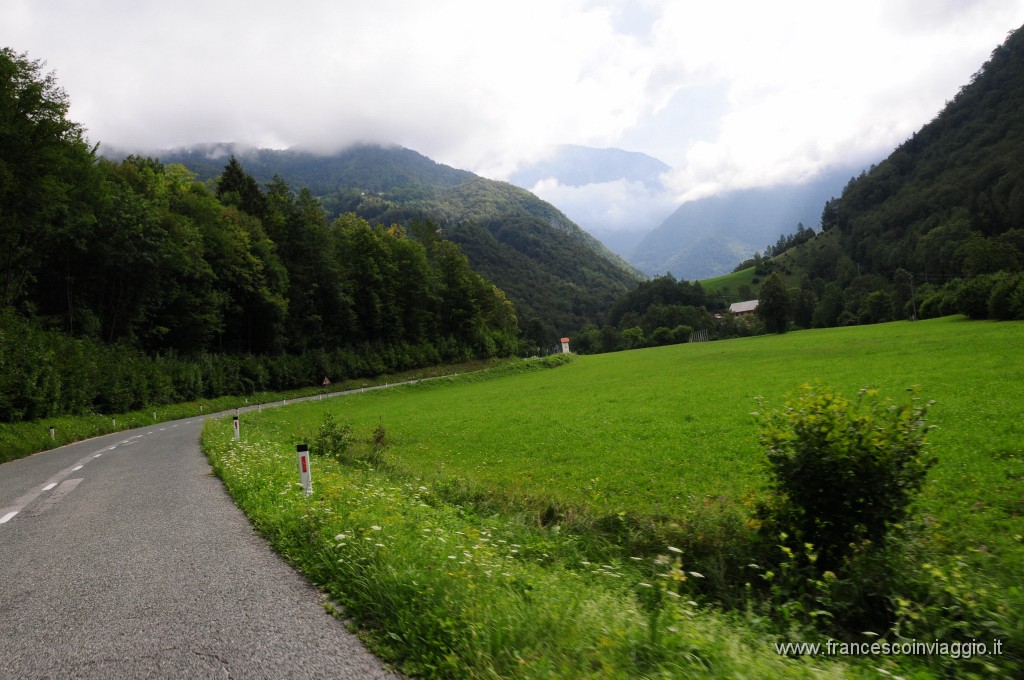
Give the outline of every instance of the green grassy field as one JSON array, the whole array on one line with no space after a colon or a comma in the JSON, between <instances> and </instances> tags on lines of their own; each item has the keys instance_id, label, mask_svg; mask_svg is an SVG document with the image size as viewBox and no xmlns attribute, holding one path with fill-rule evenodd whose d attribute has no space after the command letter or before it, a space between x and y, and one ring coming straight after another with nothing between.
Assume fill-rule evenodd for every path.
<instances>
[{"instance_id":1,"label":"green grassy field","mask_svg":"<svg viewBox=\"0 0 1024 680\"><path fill-rule=\"evenodd\" d=\"M745 285L750 287L752 295L756 296L764 277L760 277L758 282L754 284L755 272L755 267L749 267L740 271L700 281L702 288L709 294L714 294L722 291L726 292L731 301L740 301L738 291L740 286Z\"/></svg>"},{"instance_id":2,"label":"green grassy field","mask_svg":"<svg viewBox=\"0 0 1024 680\"><path fill-rule=\"evenodd\" d=\"M932 450L938 459L922 495L920 513L928 527L920 541L927 554L945 560L943 578L958 581L949 587L981 592L1020 638L1020 571L1024 561L1024 431L1020 419L1024 395L1024 324L975 322L947 319L812 331L582 357L554 370L535 370L499 377L436 382L265 412L246 427L261 447L280 452L313 435L328 410L352 426L360 438L379 425L387 432L384 469L329 464L330 474L365 484L389 482L430 497L424 504L493 519L492 533L521 531L510 527L530 526L531 534L507 540L525 545L550 572L584 574L591 547L562 538L619 523L642 535L627 544L634 552L646 544L652 552L620 557L635 585L666 539L684 547L717 541L718 514L743 516L743 502L764 485L754 417L758 395L773 409L802 382L819 382L851 396L865 386L900 400L908 387L918 386L922 397L936 401L930 412ZM218 457L249 455L233 449L224 427L207 433L206 444L233 493L245 495L251 513L270 513L256 523L274 527L291 480L294 454L282 454L261 488L237 480L252 479L251 473L217 463ZM686 676L671 670L678 649L661 640L650 666L629 666L629 672ZM416 526L400 508L373 522ZM772 655L746 651L739 655L751 663L775 663ZM334 582L319 557L310 568L320 582ZM717 615L702 613L703 626L719 626ZM463 518L463 531L481 531L476 520ZM358 609L345 589L336 585L338 598ZM714 674L738 672L719 661ZM829 666L829 673L847 673L851 668ZM550 653L545 664L565 652Z\"/></svg>"},{"instance_id":3,"label":"green grassy field","mask_svg":"<svg viewBox=\"0 0 1024 680\"><path fill-rule=\"evenodd\" d=\"M389 456L397 467L428 479L455 477L478 490L522 499L528 505L553 503L590 514L631 513L676 516L706 497L737 496L761 483L754 418L755 398L762 395L769 406L782 404L784 394L805 382L820 382L851 395L864 386L898 398L909 387L918 385L924 398L937 400L931 412L933 450L940 459L925 497L933 513L958 520L967 506L975 522L993 514L1022 515L1023 488L1015 477L1024 454L1024 427L1019 420L1024 397L1024 325L972 322L951 319L824 330L580 357L560 370L534 372L505 379L456 384L446 389L426 384L393 392L376 392L340 402L266 414L267 421L311 431L328 408L360 430L382 423L392 439Z\"/></svg>"},{"instance_id":4,"label":"green grassy field","mask_svg":"<svg viewBox=\"0 0 1024 680\"><path fill-rule=\"evenodd\" d=\"M703 280L699 282L706 293L713 296L721 292L728 303L758 298L761 284L767 279L768 275L756 275L754 266L739 271ZM786 268L790 262L791 256L788 251L772 259L788 287L799 287L800 277L796 274L785 274ZM750 299L739 294L740 286L749 286L750 292Z\"/></svg>"}]
</instances>

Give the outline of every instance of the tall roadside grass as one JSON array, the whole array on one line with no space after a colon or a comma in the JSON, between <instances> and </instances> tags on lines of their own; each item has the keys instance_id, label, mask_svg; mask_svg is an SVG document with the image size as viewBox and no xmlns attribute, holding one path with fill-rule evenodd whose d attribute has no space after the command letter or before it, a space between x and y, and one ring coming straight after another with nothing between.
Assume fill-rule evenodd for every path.
<instances>
[{"instance_id":1,"label":"tall roadside grass","mask_svg":"<svg viewBox=\"0 0 1024 680\"><path fill-rule=\"evenodd\" d=\"M841 664L810 659L792 659L776 654L767 639L723 616L677 596L678 580L697 577L685 572L671 547L654 559L591 561L593 553L572 536L538 528L521 515L479 514L449 501L423 484L390 476L365 464L345 464L321 455L313 459L313 495L305 496L298 480L292 434L251 424L244 441L235 442L224 423L210 422L204 431L204 449L235 500L274 547L328 593L339 616L351 618L375 652L412 675L445 678L846 677L848 669ZM355 432L357 438L369 440L371 432Z\"/></svg>"}]
</instances>

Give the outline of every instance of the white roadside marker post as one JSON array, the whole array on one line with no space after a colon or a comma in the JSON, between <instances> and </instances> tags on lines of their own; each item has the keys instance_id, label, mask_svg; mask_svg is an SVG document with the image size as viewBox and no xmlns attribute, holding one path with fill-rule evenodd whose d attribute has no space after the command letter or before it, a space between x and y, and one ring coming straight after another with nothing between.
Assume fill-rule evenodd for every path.
<instances>
[{"instance_id":1,"label":"white roadside marker post","mask_svg":"<svg viewBox=\"0 0 1024 680\"><path fill-rule=\"evenodd\" d=\"M55 427L51 426L49 429L51 440L55 440Z\"/></svg>"},{"instance_id":2,"label":"white roadside marker post","mask_svg":"<svg viewBox=\"0 0 1024 680\"><path fill-rule=\"evenodd\" d=\"M233 417L233 421L234 439L239 441L240 437L240 429L239 418L237 415Z\"/></svg>"},{"instance_id":3,"label":"white roadside marker post","mask_svg":"<svg viewBox=\"0 0 1024 680\"><path fill-rule=\"evenodd\" d=\"M301 482L304 490L304 494L308 495L312 494L311 472L310 470L308 448L306 444L298 444L296 448L299 464Z\"/></svg>"}]
</instances>

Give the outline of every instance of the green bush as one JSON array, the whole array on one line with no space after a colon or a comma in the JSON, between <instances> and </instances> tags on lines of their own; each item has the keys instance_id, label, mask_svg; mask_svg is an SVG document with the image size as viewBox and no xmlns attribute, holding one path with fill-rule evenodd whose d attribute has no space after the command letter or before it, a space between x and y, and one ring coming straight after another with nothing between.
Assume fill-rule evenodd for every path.
<instances>
[{"instance_id":1,"label":"green bush","mask_svg":"<svg viewBox=\"0 0 1024 680\"><path fill-rule=\"evenodd\" d=\"M990 318L1001 320L1010 320L1024 318L1024 273L1018 273L1004 277L996 282L988 300L988 313Z\"/></svg>"},{"instance_id":2,"label":"green bush","mask_svg":"<svg viewBox=\"0 0 1024 680\"><path fill-rule=\"evenodd\" d=\"M686 325L678 325L672 331L672 339L673 343L684 343L688 342L693 331L693 327Z\"/></svg>"},{"instance_id":3,"label":"green bush","mask_svg":"<svg viewBox=\"0 0 1024 680\"><path fill-rule=\"evenodd\" d=\"M840 569L851 555L881 544L890 528L908 515L910 505L934 462L926 448L926 412L928 407L913 392L910 400L899 405L880 398L875 390L862 390L854 401L821 386L802 385L795 396L790 396L780 412L759 415L760 432L759 443L765 448L771 496L762 509L761 531L770 545L781 541L806 553L818 573Z\"/></svg>"},{"instance_id":4,"label":"green bush","mask_svg":"<svg viewBox=\"0 0 1024 680\"><path fill-rule=\"evenodd\" d=\"M312 453L317 455L328 456L343 462L347 459L349 450L353 442L352 429L348 424L339 424L331 413L326 413L312 444Z\"/></svg>"},{"instance_id":5,"label":"green bush","mask_svg":"<svg viewBox=\"0 0 1024 680\"><path fill-rule=\"evenodd\" d=\"M1002 281L1007 275L1003 272L995 274L989 274L969 279L963 282L956 294L957 311L964 314L973 319L984 319L989 317L989 300L998 283Z\"/></svg>"}]
</instances>

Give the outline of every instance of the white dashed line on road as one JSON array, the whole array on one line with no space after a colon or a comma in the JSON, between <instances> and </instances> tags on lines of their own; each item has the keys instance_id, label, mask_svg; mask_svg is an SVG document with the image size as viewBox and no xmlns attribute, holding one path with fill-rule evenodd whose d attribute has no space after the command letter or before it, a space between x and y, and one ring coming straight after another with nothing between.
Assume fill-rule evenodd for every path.
<instances>
[{"instance_id":1,"label":"white dashed line on road","mask_svg":"<svg viewBox=\"0 0 1024 680\"><path fill-rule=\"evenodd\" d=\"M3 516L0 520L0 524L6 523L19 513L17 511L13 511Z\"/></svg>"},{"instance_id":2,"label":"white dashed line on road","mask_svg":"<svg viewBox=\"0 0 1024 680\"><path fill-rule=\"evenodd\" d=\"M58 503L80 483L84 480L80 478L66 480L62 482L55 492L34 509L29 512L30 516L37 517L47 511Z\"/></svg>"},{"instance_id":3,"label":"white dashed line on road","mask_svg":"<svg viewBox=\"0 0 1024 680\"><path fill-rule=\"evenodd\" d=\"M47 491L51 490L57 486L57 482L53 482L43 487L42 491Z\"/></svg>"}]
</instances>

